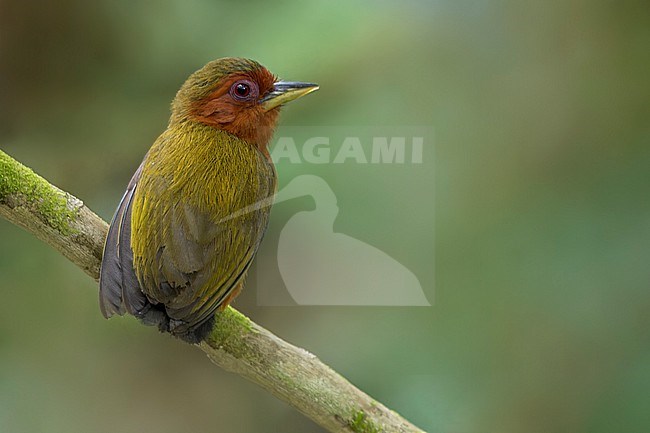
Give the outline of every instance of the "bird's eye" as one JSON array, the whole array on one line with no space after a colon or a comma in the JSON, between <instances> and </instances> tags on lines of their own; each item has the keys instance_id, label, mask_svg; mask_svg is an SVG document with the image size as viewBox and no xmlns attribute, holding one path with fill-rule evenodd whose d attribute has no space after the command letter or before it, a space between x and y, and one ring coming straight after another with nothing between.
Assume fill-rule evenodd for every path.
<instances>
[{"instance_id":1,"label":"bird's eye","mask_svg":"<svg viewBox=\"0 0 650 433\"><path fill-rule=\"evenodd\" d=\"M246 101L254 99L258 93L257 86L253 82L246 80L240 80L233 84L230 91L231 96L235 99L241 101Z\"/></svg>"},{"instance_id":2,"label":"bird's eye","mask_svg":"<svg viewBox=\"0 0 650 433\"><path fill-rule=\"evenodd\" d=\"M244 83L240 83L236 85L235 90L236 95L243 98L248 96L250 93L250 86Z\"/></svg>"}]
</instances>

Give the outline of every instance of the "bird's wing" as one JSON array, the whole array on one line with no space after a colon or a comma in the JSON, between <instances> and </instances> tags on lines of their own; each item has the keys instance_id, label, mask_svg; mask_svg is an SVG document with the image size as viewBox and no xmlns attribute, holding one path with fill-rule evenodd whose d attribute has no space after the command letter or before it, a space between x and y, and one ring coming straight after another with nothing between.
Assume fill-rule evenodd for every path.
<instances>
[{"instance_id":1,"label":"bird's wing","mask_svg":"<svg viewBox=\"0 0 650 433\"><path fill-rule=\"evenodd\" d=\"M109 229L104 248L101 266L99 286L100 308L103 315L107 318L115 314L122 315L126 312L137 316L144 308L147 300L141 290L133 268L133 256L130 244L131 227L131 205L135 189L142 172L141 164L131 179L114 215Z\"/></svg>"},{"instance_id":2,"label":"bird's wing","mask_svg":"<svg viewBox=\"0 0 650 433\"><path fill-rule=\"evenodd\" d=\"M168 180L161 176L148 175L145 183L141 184L135 196L132 222L133 242L145 242L135 247L134 268L147 297L153 304L164 304L167 315L177 323L171 325L179 331L197 326L207 320L244 278L256 252L267 225L269 211L268 207L223 222L215 221L214 216L193 204L182 194L174 193Z\"/></svg>"}]
</instances>

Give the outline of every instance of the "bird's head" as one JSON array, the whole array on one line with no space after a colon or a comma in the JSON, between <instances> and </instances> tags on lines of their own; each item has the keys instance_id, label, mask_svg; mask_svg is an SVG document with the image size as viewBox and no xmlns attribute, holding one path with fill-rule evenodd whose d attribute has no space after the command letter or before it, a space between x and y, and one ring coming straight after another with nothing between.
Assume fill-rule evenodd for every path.
<instances>
[{"instance_id":1,"label":"bird's head","mask_svg":"<svg viewBox=\"0 0 650 433\"><path fill-rule=\"evenodd\" d=\"M318 89L316 84L309 83L280 81L263 66L252 60L240 58L222 58L210 62L190 76L179 90L172 104L171 122L196 121L227 132L248 142L266 153L266 147L272 136L278 117L280 107L285 103L298 98Z\"/></svg>"}]
</instances>

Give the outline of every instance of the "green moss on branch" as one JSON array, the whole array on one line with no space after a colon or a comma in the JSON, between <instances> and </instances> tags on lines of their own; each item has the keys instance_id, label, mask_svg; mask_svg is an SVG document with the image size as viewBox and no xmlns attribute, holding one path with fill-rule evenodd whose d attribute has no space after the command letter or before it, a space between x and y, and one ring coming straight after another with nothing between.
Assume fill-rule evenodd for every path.
<instances>
[{"instance_id":1,"label":"green moss on branch","mask_svg":"<svg viewBox=\"0 0 650 433\"><path fill-rule=\"evenodd\" d=\"M352 431L356 433L380 433L382 430L375 425L368 417L363 411L358 411L353 415L348 424Z\"/></svg>"},{"instance_id":2,"label":"green moss on branch","mask_svg":"<svg viewBox=\"0 0 650 433\"><path fill-rule=\"evenodd\" d=\"M216 320L211 333L207 339L213 347L223 347L227 346L229 352L236 356L242 356L246 350L242 342L245 333L253 332L253 326L249 318L233 308L229 306L222 311L216 314Z\"/></svg>"},{"instance_id":3,"label":"green moss on branch","mask_svg":"<svg viewBox=\"0 0 650 433\"><path fill-rule=\"evenodd\" d=\"M0 204L5 204L14 207L18 203L33 207L41 219L49 226L63 234L67 234L71 232L69 221L77 218L78 209L68 207L68 200L65 193L52 187L46 180L36 174L32 170L16 161L5 153L0 150Z\"/></svg>"}]
</instances>

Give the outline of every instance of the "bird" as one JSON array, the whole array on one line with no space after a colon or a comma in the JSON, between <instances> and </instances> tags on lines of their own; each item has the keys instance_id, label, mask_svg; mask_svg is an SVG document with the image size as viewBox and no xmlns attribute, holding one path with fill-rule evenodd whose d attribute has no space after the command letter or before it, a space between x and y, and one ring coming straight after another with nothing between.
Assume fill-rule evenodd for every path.
<instances>
[{"instance_id":1,"label":"bird","mask_svg":"<svg viewBox=\"0 0 650 433\"><path fill-rule=\"evenodd\" d=\"M277 188L277 175L268 148L283 105L319 89L315 83L282 81L253 59L226 57L211 61L188 77L171 103L171 113L167 129L156 139L132 177L112 219L104 246L99 283L99 305L104 318L129 313L146 325L157 326L159 330L192 344L200 343L208 336L214 324L215 313L228 305L241 291L247 274L268 225L272 198Z\"/></svg>"}]
</instances>

